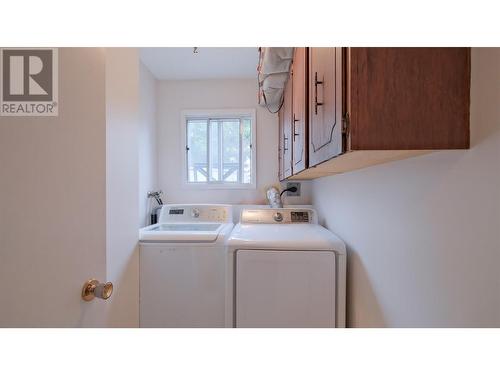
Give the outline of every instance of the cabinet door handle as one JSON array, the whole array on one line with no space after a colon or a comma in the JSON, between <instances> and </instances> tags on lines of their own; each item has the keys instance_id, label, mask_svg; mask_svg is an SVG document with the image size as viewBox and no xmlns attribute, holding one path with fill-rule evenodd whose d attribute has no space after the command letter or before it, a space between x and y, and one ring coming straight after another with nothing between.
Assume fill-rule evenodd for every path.
<instances>
[{"instance_id":1,"label":"cabinet door handle","mask_svg":"<svg viewBox=\"0 0 500 375\"><path fill-rule=\"evenodd\" d=\"M283 150L284 148L284 152L285 154L287 150L288 151L287 143L288 139L285 135L284 138L284 145Z\"/></svg>"},{"instance_id":2,"label":"cabinet door handle","mask_svg":"<svg viewBox=\"0 0 500 375\"><path fill-rule=\"evenodd\" d=\"M314 81L315 91L314 99L315 103L314 102L315 110L315 115L317 115L317 112L318 106L322 106L323 104L323 102L318 102L318 85L322 85L324 82L318 80L318 74L319 73L315 72L315 77Z\"/></svg>"},{"instance_id":3,"label":"cabinet door handle","mask_svg":"<svg viewBox=\"0 0 500 375\"><path fill-rule=\"evenodd\" d=\"M295 143L295 137L300 135L300 133L297 133L296 130L296 123L300 120L295 117L295 114L293 114L293 139Z\"/></svg>"}]
</instances>

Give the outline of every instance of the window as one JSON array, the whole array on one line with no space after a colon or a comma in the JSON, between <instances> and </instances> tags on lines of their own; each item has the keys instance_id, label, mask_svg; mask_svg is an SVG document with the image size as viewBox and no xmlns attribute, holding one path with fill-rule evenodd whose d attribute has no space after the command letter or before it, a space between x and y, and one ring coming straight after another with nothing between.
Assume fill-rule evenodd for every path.
<instances>
[{"instance_id":1,"label":"window","mask_svg":"<svg viewBox=\"0 0 500 375\"><path fill-rule=\"evenodd\" d=\"M185 112L183 116L185 143L185 181L192 186L197 186L227 188L251 188L255 186L255 111L251 110L241 111L195 111Z\"/></svg>"}]
</instances>

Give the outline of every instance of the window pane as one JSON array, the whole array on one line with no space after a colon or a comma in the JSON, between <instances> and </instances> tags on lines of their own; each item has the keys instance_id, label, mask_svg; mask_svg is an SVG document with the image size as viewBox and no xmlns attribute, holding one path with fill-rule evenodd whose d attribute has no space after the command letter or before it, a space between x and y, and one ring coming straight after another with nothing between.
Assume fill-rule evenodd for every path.
<instances>
[{"instance_id":1,"label":"window pane","mask_svg":"<svg viewBox=\"0 0 500 375\"><path fill-rule=\"evenodd\" d=\"M247 118L242 119L242 183L251 183L251 176L252 172L251 168L252 160L252 131L251 120Z\"/></svg>"},{"instance_id":2,"label":"window pane","mask_svg":"<svg viewBox=\"0 0 500 375\"><path fill-rule=\"evenodd\" d=\"M210 120L210 156L209 154L210 161L210 175L211 181L220 181L220 158L219 135L219 128L221 128L218 120Z\"/></svg>"},{"instance_id":3,"label":"window pane","mask_svg":"<svg viewBox=\"0 0 500 375\"><path fill-rule=\"evenodd\" d=\"M207 145L208 141L207 136L207 120L188 120L187 127L187 143L189 148L187 161L188 173L188 182L206 182L208 177L207 158Z\"/></svg>"},{"instance_id":4,"label":"window pane","mask_svg":"<svg viewBox=\"0 0 500 375\"><path fill-rule=\"evenodd\" d=\"M252 163L252 119L247 117L235 118L206 118L198 117L187 119L187 143L189 150L187 154L187 181L193 183L204 183L208 182L234 184L240 183L247 184L252 184L252 174L255 173Z\"/></svg>"},{"instance_id":5,"label":"window pane","mask_svg":"<svg viewBox=\"0 0 500 375\"><path fill-rule=\"evenodd\" d=\"M223 156L222 177L222 181L227 182L239 182L239 168L240 146L240 123L239 119L233 120L227 119L229 120L222 120L222 144Z\"/></svg>"}]
</instances>

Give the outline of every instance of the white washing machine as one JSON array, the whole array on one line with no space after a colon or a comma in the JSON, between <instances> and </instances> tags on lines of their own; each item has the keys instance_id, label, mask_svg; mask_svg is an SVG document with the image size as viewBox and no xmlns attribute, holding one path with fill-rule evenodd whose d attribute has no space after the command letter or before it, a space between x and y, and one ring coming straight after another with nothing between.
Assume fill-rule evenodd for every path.
<instances>
[{"instance_id":1,"label":"white washing machine","mask_svg":"<svg viewBox=\"0 0 500 375\"><path fill-rule=\"evenodd\" d=\"M233 219L231 206L225 205L166 205L162 207L158 224L146 227L140 230L140 327L225 327L225 247L226 241L233 227Z\"/></svg>"},{"instance_id":2,"label":"white washing machine","mask_svg":"<svg viewBox=\"0 0 500 375\"><path fill-rule=\"evenodd\" d=\"M235 226L227 243L226 274L226 327L345 327L346 269L346 246L339 238L322 226L318 225L316 212L312 209L288 209L247 209L242 211L240 223Z\"/></svg>"}]
</instances>

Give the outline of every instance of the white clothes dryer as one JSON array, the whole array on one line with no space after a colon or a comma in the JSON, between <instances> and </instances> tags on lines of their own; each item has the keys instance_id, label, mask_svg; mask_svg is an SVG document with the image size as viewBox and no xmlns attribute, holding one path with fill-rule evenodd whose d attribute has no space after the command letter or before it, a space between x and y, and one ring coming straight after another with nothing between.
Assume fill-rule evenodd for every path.
<instances>
[{"instance_id":1,"label":"white clothes dryer","mask_svg":"<svg viewBox=\"0 0 500 375\"><path fill-rule=\"evenodd\" d=\"M240 223L235 226L227 242L226 271L226 327L345 327L346 271L346 246L337 236L318 224L316 212L312 209L273 209L247 209L242 211Z\"/></svg>"}]
</instances>

